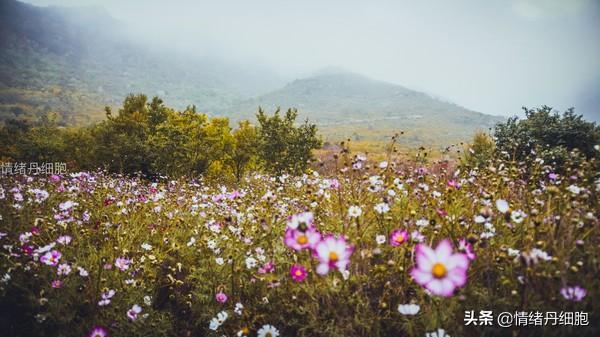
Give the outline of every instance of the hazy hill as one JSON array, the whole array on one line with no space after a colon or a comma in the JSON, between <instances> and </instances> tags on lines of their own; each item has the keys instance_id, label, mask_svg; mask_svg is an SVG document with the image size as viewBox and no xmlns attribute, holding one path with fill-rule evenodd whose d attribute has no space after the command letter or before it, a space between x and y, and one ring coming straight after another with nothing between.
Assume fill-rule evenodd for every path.
<instances>
[{"instance_id":1,"label":"hazy hill","mask_svg":"<svg viewBox=\"0 0 600 337\"><path fill-rule=\"evenodd\" d=\"M283 83L275 74L266 69L250 69L227 63L215 57L194 57L142 44L123 34L122 23L112 18L103 10L95 7L75 8L49 7L38 7L11 0L0 0L0 118L20 117L55 111L63 115L66 122L87 122L91 114L102 114L102 105L107 104L119 104L125 95L131 92L143 92L149 95L159 95L171 105L180 108L194 103L207 112L230 105L239 100L272 90Z\"/></svg>"},{"instance_id":2,"label":"hazy hill","mask_svg":"<svg viewBox=\"0 0 600 337\"><path fill-rule=\"evenodd\" d=\"M405 139L412 143L446 143L469 138L476 129L487 130L503 118L472 111L457 105L434 98L426 94L397 85L375 80L353 73L341 71L320 73L313 77L293 81L283 88L233 106L227 112L240 118L251 118L258 105L270 112L278 107L285 109L289 107L298 107L302 118L308 118L317 123L328 138L337 139L348 137L359 139L379 140L386 139L395 132L402 131L406 133Z\"/></svg>"},{"instance_id":3,"label":"hazy hill","mask_svg":"<svg viewBox=\"0 0 600 337\"><path fill-rule=\"evenodd\" d=\"M101 8L91 7L80 8L38 7L11 0L0 0L0 119L15 118L33 119L42 114L57 112L60 123L88 123L103 117L103 105L119 106L126 94L142 92L150 96L158 95L170 106L181 109L194 103L200 111L215 115L228 116L235 120L253 118L259 105L272 112L277 106L298 108L302 119L307 118L318 123L321 131L328 139L336 140L349 137L366 140L382 140L399 131L406 131L404 139L412 145L437 143L444 144L469 138L476 129L487 129L495 124L499 118L478 113L401 86L379 81L338 69L328 69L308 78L299 79L287 84L270 69L258 67L249 68L226 62L216 57L194 57L155 46L143 45L123 32L128 31L122 22L117 21Z\"/></svg>"}]
</instances>

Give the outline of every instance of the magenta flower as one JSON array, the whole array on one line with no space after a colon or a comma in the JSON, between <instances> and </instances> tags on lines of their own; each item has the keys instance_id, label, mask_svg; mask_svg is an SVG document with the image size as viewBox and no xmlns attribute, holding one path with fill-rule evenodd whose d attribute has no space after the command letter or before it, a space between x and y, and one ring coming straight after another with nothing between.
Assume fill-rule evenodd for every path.
<instances>
[{"instance_id":1,"label":"magenta flower","mask_svg":"<svg viewBox=\"0 0 600 337\"><path fill-rule=\"evenodd\" d=\"M572 301L578 302L580 301L586 296L587 292L585 289L579 286L571 286L567 287L563 287L560 291L561 295L566 299Z\"/></svg>"},{"instance_id":2,"label":"magenta flower","mask_svg":"<svg viewBox=\"0 0 600 337\"><path fill-rule=\"evenodd\" d=\"M415 281L435 295L446 297L452 296L454 292L455 288L464 286L467 281L467 270L469 266L469 260L466 254L458 253L453 253L453 247L449 240L445 239L439 243L435 250L424 244L418 244L415 249L416 261L416 266L411 269L411 275Z\"/></svg>"},{"instance_id":3,"label":"magenta flower","mask_svg":"<svg viewBox=\"0 0 600 337\"><path fill-rule=\"evenodd\" d=\"M135 304L134 304L131 309L130 308L127 312L127 317L133 321L137 320L139 312L140 314L142 310L142 309L139 305Z\"/></svg>"},{"instance_id":4,"label":"magenta flower","mask_svg":"<svg viewBox=\"0 0 600 337\"><path fill-rule=\"evenodd\" d=\"M320 264L318 265L316 270L318 274L325 275L333 268L337 268L340 272L344 272L349 262L349 259L353 251L353 247L347 244L346 240L342 237L335 237L332 235L328 235L316 245L313 253L319 260Z\"/></svg>"},{"instance_id":5,"label":"magenta flower","mask_svg":"<svg viewBox=\"0 0 600 337\"><path fill-rule=\"evenodd\" d=\"M304 231L296 229L288 228L285 234L284 241L287 246L295 250L312 249L319 243L321 239L321 235L315 228L311 227Z\"/></svg>"},{"instance_id":6,"label":"magenta flower","mask_svg":"<svg viewBox=\"0 0 600 337\"><path fill-rule=\"evenodd\" d=\"M215 297L216 301L220 303L224 303L228 300L228 296L224 293L221 291L215 295Z\"/></svg>"},{"instance_id":7,"label":"magenta flower","mask_svg":"<svg viewBox=\"0 0 600 337\"><path fill-rule=\"evenodd\" d=\"M94 326L90 332L89 331L88 337L104 337L108 336L108 330L102 326Z\"/></svg>"},{"instance_id":8,"label":"magenta flower","mask_svg":"<svg viewBox=\"0 0 600 337\"><path fill-rule=\"evenodd\" d=\"M258 273L261 274L265 274L273 272L275 270L275 266L274 262L270 261L267 261L263 266L258 269Z\"/></svg>"},{"instance_id":9,"label":"magenta flower","mask_svg":"<svg viewBox=\"0 0 600 337\"><path fill-rule=\"evenodd\" d=\"M476 255L474 252L473 247L465 238L459 240L458 249L461 252L465 253L468 259L472 261L476 259Z\"/></svg>"},{"instance_id":10,"label":"magenta flower","mask_svg":"<svg viewBox=\"0 0 600 337\"><path fill-rule=\"evenodd\" d=\"M63 283L61 280L53 280L51 284L52 288L53 288L57 289L62 287Z\"/></svg>"},{"instance_id":11,"label":"magenta flower","mask_svg":"<svg viewBox=\"0 0 600 337\"><path fill-rule=\"evenodd\" d=\"M42 256L40 258L40 262L50 266L57 266L62 255L59 251L55 250L51 250L53 251L47 252Z\"/></svg>"},{"instance_id":12,"label":"magenta flower","mask_svg":"<svg viewBox=\"0 0 600 337\"><path fill-rule=\"evenodd\" d=\"M116 266L119 270L124 271L128 269L132 261L129 259L121 257L117 258L116 257L115 264L115 268Z\"/></svg>"},{"instance_id":13,"label":"magenta flower","mask_svg":"<svg viewBox=\"0 0 600 337\"><path fill-rule=\"evenodd\" d=\"M408 241L410 237L408 232L406 230L394 229L390 235L389 241L392 246L399 246Z\"/></svg>"},{"instance_id":14,"label":"magenta flower","mask_svg":"<svg viewBox=\"0 0 600 337\"><path fill-rule=\"evenodd\" d=\"M307 274L307 272L303 265L292 265L290 269L290 274L293 280L297 282L301 282L306 278Z\"/></svg>"}]
</instances>

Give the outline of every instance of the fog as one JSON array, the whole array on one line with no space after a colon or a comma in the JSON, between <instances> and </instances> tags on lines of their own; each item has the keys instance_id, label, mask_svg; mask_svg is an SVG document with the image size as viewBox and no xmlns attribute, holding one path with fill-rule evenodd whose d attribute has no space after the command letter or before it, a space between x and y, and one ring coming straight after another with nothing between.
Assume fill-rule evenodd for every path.
<instances>
[{"instance_id":1,"label":"fog","mask_svg":"<svg viewBox=\"0 0 600 337\"><path fill-rule=\"evenodd\" d=\"M249 67L267 65L288 79L308 76L323 67L334 66L429 93L477 111L499 115L518 115L522 106L550 105L561 110L573 106L592 120L600 120L600 5L597 0L580 0L394 1L286 1L282 0L226 1L92 0L26 0L34 5L95 6L104 8L114 17L126 23L130 33L156 45L199 55L208 54L221 56Z\"/></svg>"}]
</instances>

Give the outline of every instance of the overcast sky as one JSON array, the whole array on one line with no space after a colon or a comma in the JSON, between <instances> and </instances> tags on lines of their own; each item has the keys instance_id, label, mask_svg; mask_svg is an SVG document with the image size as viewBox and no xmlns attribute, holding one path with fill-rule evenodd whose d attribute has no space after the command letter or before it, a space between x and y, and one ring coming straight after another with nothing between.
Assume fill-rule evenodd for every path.
<instances>
[{"instance_id":1,"label":"overcast sky","mask_svg":"<svg viewBox=\"0 0 600 337\"><path fill-rule=\"evenodd\" d=\"M92 5L105 8L112 16L131 25L131 29L165 45L202 53L225 53L239 62L268 64L285 76L303 77L325 66L337 66L378 79L400 84L439 96L474 110L497 115L513 115L519 113L521 106L551 105L562 110L571 106L586 110L590 118L600 121L600 0L510 0L400 1L305 0L299 1L273 0L168 1L150 0L25 0L31 4L73 6Z\"/></svg>"}]
</instances>

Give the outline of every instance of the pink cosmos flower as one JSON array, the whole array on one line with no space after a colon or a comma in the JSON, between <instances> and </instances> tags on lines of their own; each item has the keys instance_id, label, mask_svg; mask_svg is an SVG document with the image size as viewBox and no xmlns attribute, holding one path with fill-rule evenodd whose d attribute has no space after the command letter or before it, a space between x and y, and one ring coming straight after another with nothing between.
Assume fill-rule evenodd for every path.
<instances>
[{"instance_id":1,"label":"pink cosmos flower","mask_svg":"<svg viewBox=\"0 0 600 337\"><path fill-rule=\"evenodd\" d=\"M353 251L353 247L347 244L346 240L342 237L335 237L332 235L328 235L316 245L313 253L319 260L320 264L318 265L316 270L318 274L325 275L329 272L331 268L335 268L344 273L349 262L349 259Z\"/></svg>"},{"instance_id":2,"label":"pink cosmos flower","mask_svg":"<svg viewBox=\"0 0 600 337\"><path fill-rule=\"evenodd\" d=\"M133 321L137 320L138 316L138 315L142 310L142 309L139 305L135 304L134 304L131 309L130 308L127 312L127 317Z\"/></svg>"},{"instance_id":3,"label":"pink cosmos flower","mask_svg":"<svg viewBox=\"0 0 600 337\"><path fill-rule=\"evenodd\" d=\"M111 298L112 298L116 292L116 291L111 289L111 290L108 291L101 294L101 299L98 303L99 306L105 306L111 303Z\"/></svg>"},{"instance_id":4,"label":"pink cosmos flower","mask_svg":"<svg viewBox=\"0 0 600 337\"><path fill-rule=\"evenodd\" d=\"M72 270L70 266L66 263L64 263L59 265L58 264L57 273L59 275L68 275L71 271Z\"/></svg>"},{"instance_id":5,"label":"pink cosmos flower","mask_svg":"<svg viewBox=\"0 0 600 337\"><path fill-rule=\"evenodd\" d=\"M215 297L216 301L220 303L224 303L228 300L228 296L224 293L221 291L215 295Z\"/></svg>"},{"instance_id":6,"label":"pink cosmos flower","mask_svg":"<svg viewBox=\"0 0 600 337\"><path fill-rule=\"evenodd\" d=\"M50 266L54 266L58 265L58 263L62 255L59 251L55 250L51 250L53 251L47 252L42 256L40 258L40 262Z\"/></svg>"},{"instance_id":7,"label":"pink cosmos flower","mask_svg":"<svg viewBox=\"0 0 600 337\"><path fill-rule=\"evenodd\" d=\"M452 179L447 182L448 187L455 188L459 188L460 186L460 185L456 180Z\"/></svg>"},{"instance_id":8,"label":"pink cosmos flower","mask_svg":"<svg viewBox=\"0 0 600 337\"><path fill-rule=\"evenodd\" d=\"M297 282L301 282L306 278L307 274L307 272L303 265L292 265L290 269L290 274L293 280Z\"/></svg>"},{"instance_id":9,"label":"pink cosmos flower","mask_svg":"<svg viewBox=\"0 0 600 337\"><path fill-rule=\"evenodd\" d=\"M270 261L269 261L257 270L259 274L264 274L273 272L275 268L275 266L274 262Z\"/></svg>"},{"instance_id":10,"label":"pink cosmos flower","mask_svg":"<svg viewBox=\"0 0 600 337\"><path fill-rule=\"evenodd\" d=\"M94 326L90 332L89 331L88 337L104 337L108 336L108 330L105 328L101 326Z\"/></svg>"},{"instance_id":11,"label":"pink cosmos flower","mask_svg":"<svg viewBox=\"0 0 600 337\"><path fill-rule=\"evenodd\" d=\"M474 253L473 246L465 239L463 238L459 240L458 249L461 252L465 253L468 259L472 261L476 259L476 254Z\"/></svg>"},{"instance_id":12,"label":"pink cosmos flower","mask_svg":"<svg viewBox=\"0 0 600 337\"><path fill-rule=\"evenodd\" d=\"M415 249L416 261L416 266L411 269L411 275L417 283L429 290L432 294L447 297L452 296L455 288L464 286L467 281L467 270L469 266L469 260L466 254L458 253L453 253L453 247L449 240L445 239L439 243L435 250L424 244L418 244Z\"/></svg>"},{"instance_id":13,"label":"pink cosmos flower","mask_svg":"<svg viewBox=\"0 0 600 337\"><path fill-rule=\"evenodd\" d=\"M53 280L51 284L52 288L53 288L57 289L62 287L63 283L61 280Z\"/></svg>"},{"instance_id":14,"label":"pink cosmos flower","mask_svg":"<svg viewBox=\"0 0 600 337\"><path fill-rule=\"evenodd\" d=\"M390 235L389 241L392 246L399 246L408 241L410 236L409 237L409 233L405 230L397 229L394 229Z\"/></svg>"},{"instance_id":15,"label":"pink cosmos flower","mask_svg":"<svg viewBox=\"0 0 600 337\"><path fill-rule=\"evenodd\" d=\"M560 291L561 294L565 299L577 302L581 301L586 295L587 291L583 288L579 286L570 286L568 287L563 287Z\"/></svg>"},{"instance_id":16,"label":"pink cosmos flower","mask_svg":"<svg viewBox=\"0 0 600 337\"><path fill-rule=\"evenodd\" d=\"M117 258L116 257L115 264L115 268L116 266L119 270L124 271L128 269L132 261L129 259L121 257Z\"/></svg>"},{"instance_id":17,"label":"pink cosmos flower","mask_svg":"<svg viewBox=\"0 0 600 337\"><path fill-rule=\"evenodd\" d=\"M287 246L295 250L299 250L313 248L319 243L321 239L321 235L315 228L311 227L304 231L296 229L288 228L285 234L284 241Z\"/></svg>"}]
</instances>

